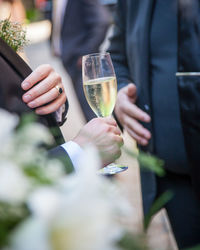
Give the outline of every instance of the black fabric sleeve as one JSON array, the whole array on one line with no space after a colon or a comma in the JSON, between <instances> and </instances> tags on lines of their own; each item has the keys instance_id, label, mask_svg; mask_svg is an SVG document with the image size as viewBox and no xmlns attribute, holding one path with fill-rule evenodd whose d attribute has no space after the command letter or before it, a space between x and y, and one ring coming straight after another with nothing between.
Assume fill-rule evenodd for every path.
<instances>
[{"instance_id":1,"label":"black fabric sleeve","mask_svg":"<svg viewBox=\"0 0 200 250\"><path fill-rule=\"evenodd\" d=\"M113 35L111 36L110 41L110 45L108 49L108 52L110 52L117 78L118 86L118 90L126 86L129 83L134 81L131 78L127 61L126 40L126 0L118 0L114 21Z\"/></svg>"},{"instance_id":2,"label":"black fabric sleeve","mask_svg":"<svg viewBox=\"0 0 200 250\"><path fill-rule=\"evenodd\" d=\"M84 46L77 48L79 55L84 55L92 53L96 53L101 44L104 40L110 23L110 18L105 8L100 4L98 0L80 0L82 4L82 10L85 16L84 20L87 34L87 40L86 38L84 42L83 40Z\"/></svg>"},{"instance_id":3,"label":"black fabric sleeve","mask_svg":"<svg viewBox=\"0 0 200 250\"><path fill-rule=\"evenodd\" d=\"M70 173L74 171L74 167L70 158L66 151L61 146L57 146L59 147L56 147L48 151L48 156L51 158L58 159L63 163L65 167L66 173Z\"/></svg>"}]
</instances>

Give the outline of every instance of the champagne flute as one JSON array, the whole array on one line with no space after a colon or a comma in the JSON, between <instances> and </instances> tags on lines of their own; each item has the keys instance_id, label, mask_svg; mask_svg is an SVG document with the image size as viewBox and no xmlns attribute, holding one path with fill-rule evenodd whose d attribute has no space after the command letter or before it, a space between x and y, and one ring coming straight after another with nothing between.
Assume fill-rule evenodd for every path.
<instances>
[{"instance_id":1,"label":"champagne flute","mask_svg":"<svg viewBox=\"0 0 200 250\"><path fill-rule=\"evenodd\" d=\"M99 117L106 117L111 115L114 109L115 104L117 95L117 82L115 73L111 58L109 53L97 53L95 54L91 54L83 56L82 61L82 71L83 85L84 93L88 103L95 114ZM113 163L99 170L100 174L110 175L118 173L124 171L129 167Z\"/></svg>"}]
</instances>

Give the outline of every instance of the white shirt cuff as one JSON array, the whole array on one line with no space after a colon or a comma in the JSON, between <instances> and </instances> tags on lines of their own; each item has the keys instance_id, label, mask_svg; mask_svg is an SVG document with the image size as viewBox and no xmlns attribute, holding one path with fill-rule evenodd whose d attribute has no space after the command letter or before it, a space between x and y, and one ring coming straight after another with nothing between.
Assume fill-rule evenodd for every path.
<instances>
[{"instance_id":1,"label":"white shirt cuff","mask_svg":"<svg viewBox=\"0 0 200 250\"><path fill-rule=\"evenodd\" d=\"M78 170L79 167L78 160L81 154L83 153L83 149L76 143L72 141L68 141L70 142L67 142L61 145L68 154L71 160L74 167L75 171Z\"/></svg>"}]
</instances>

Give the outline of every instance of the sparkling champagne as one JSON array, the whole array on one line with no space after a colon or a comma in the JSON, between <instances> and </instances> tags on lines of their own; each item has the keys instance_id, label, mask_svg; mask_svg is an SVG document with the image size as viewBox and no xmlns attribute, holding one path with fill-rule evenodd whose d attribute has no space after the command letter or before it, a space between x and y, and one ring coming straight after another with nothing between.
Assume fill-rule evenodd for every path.
<instances>
[{"instance_id":1,"label":"sparkling champagne","mask_svg":"<svg viewBox=\"0 0 200 250\"><path fill-rule=\"evenodd\" d=\"M94 79L84 82L83 86L85 95L88 102L92 110L94 111L97 116L101 117L105 117L111 115L113 111L115 105L117 93L117 86L116 77L104 77L100 78Z\"/></svg>"}]
</instances>

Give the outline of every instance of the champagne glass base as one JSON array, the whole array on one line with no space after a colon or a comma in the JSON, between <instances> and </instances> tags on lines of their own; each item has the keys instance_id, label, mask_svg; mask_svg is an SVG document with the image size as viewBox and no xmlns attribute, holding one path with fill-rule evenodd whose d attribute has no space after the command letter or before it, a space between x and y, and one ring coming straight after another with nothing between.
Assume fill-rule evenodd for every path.
<instances>
[{"instance_id":1,"label":"champagne glass base","mask_svg":"<svg viewBox=\"0 0 200 250\"><path fill-rule=\"evenodd\" d=\"M128 169L128 166L121 165L121 164L112 163L98 170L98 174L105 175L113 175L124 171Z\"/></svg>"}]
</instances>

